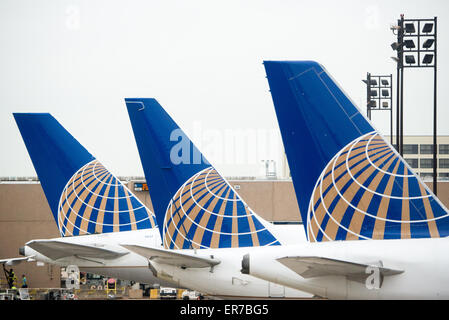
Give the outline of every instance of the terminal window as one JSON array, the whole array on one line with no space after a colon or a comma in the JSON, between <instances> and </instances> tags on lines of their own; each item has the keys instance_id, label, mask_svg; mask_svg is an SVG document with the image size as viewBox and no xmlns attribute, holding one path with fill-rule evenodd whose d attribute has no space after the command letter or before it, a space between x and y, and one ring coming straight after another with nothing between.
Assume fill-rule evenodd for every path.
<instances>
[{"instance_id":1,"label":"terminal window","mask_svg":"<svg viewBox=\"0 0 449 320\"><path fill-rule=\"evenodd\" d=\"M449 168L449 159L439 159L439 167L442 168Z\"/></svg>"},{"instance_id":2,"label":"terminal window","mask_svg":"<svg viewBox=\"0 0 449 320\"><path fill-rule=\"evenodd\" d=\"M420 147L420 153L423 154L433 154L433 145L431 144L421 144Z\"/></svg>"},{"instance_id":3,"label":"terminal window","mask_svg":"<svg viewBox=\"0 0 449 320\"><path fill-rule=\"evenodd\" d=\"M439 147L439 153L442 154L449 154L449 144L440 144Z\"/></svg>"},{"instance_id":4,"label":"terminal window","mask_svg":"<svg viewBox=\"0 0 449 320\"><path fill-rule=\"evenodd\" d=\"M418 159L414 158L407 158L405 159L408 164L409 164L411 168L418 168Z\"/></svg>"},{"instance_id":5,"label":"terminal window","mask_svg":"<svg viewBox=\"0 0 449 320\"><path fill-rule=\"evenodd\" d=\"M418 154L418 145L416 144L404 144L403 149L403 154Z\"/></svg>"},{"instance_id":6,"label":"terminal window","mask_svg":"<svg viewBox=\"0 0 449 320\"><path fill-rule=\"evenodd\" d=\"M433 179L433 174L431 173L421 173L420 175L422 179L426 180L429 179Z\"/></svg>"},{"instance_id":7,"label":"terminal window","mask_svg":"<svg viewBox=\"0 0 449 320\"><path fill-rule=\"evenodd\" d=\"M433 168L433 159L420 159L420 168Z\"/></svg>"}]
</instances>

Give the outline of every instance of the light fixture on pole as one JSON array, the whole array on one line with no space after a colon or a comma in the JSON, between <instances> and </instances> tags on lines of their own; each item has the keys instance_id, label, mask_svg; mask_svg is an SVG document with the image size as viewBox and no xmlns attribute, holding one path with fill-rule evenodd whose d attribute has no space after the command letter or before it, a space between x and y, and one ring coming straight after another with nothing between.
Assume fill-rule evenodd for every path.
<instances>
[{"instance_id":1,"label":"light fixture on pole","mask_svg":"<svg viewBox=\"0 0 449 320\"><path fill-rule=\"evenodd\" d=\"M397 109L398 116L397 119L397 133L396 137L399 153L403 155L403 82L404 84L403 72L404 68L433 68L434 74L434 79L433 142L433 192L437 195L437 17L430 19L404 19L404 15L401 15L397 25L390 28L397 37L397 41L391 45L392 49L397 51L397 57L393 59L397 62L398 82Z\"/></svg>"},{"instance_id":2,"label":"light fixture on pole","mask_svg":"<svg viewBox=\"0 0 449 320\"><path fill-rule=\"evenodd\" d=\"M367 78L362 81L366 84L367 88L367 116L371 121L371 112L375 110L383 110L390 111L390 136L391 144L393 144L393 126L392 103L392 75L372 75L369 73L367 73Z\"/></svg>"}]
</instances>

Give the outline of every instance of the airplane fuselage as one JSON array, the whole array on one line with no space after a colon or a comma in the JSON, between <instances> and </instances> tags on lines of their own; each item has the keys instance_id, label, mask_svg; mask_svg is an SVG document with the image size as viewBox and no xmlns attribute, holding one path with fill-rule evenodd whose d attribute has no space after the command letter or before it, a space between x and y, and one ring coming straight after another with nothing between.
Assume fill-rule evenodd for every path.
<instances>
[{"instance_id":1,"label":"airplane fuselage","mask_svg":"<svg viewBox=\"0 0 449 320\"><path fill-rule=\"evenodd\" d=\"M64 267L72 265L77 266L81 271L120 279L150 284L157 283L163 285L171 285L166 281L162 281L153 276L148 267L147 259L137 254L130 252L118 258L112 259L91 258L72 256L55 260L51 259L27 246L25 246L25 256L32 256L35 260ZM97 246L101 248L116 249L119 251L125 250L118 244L124 242L131 242L154 247L161 247L161 243L159 231L155 228L149 229L124 232L108 233L69 237L55 238L55 240L71 243Z\"/></svg>"},{"instance_id":2,"label":"airplane fuselage","mask_svg":"<svg viewBox=\"0 0 449 320\"><path fill-rule=\"evenodd\" d=\"M263 249L254 248L249 254L249 274L262 279L308 292L323 297L333 299L449 299L449 257L447 253L449 249L449 238L430 239L386 240L341 241L314 243ZM367 270L365 283L353 281L344 276L332 276L318 277L305 279L298 274L276 260L284 257L322 257L365 264L375 264L380 262L385 267L403 271L403 273L384 277L380 287L372 286L370 279L371 273Z\"/></svg>"},{"instance_id":3,"label":"airplane fuselage","mask_svg":"<svg viewBox=\"0 0 449 320\"><path fill-rule=\"evenodd\" d=\"M73 256L56 260L52 260L29 247L25 247L25 256L33 256L35 260L62 266L75 265L82 271L125 280L132 280L137 282L150 284L157 283L163 286L172 286L183 287L196 290L202 293L227 298L267 298L271 297L304 298L311 298L311 294L275 284L252 276L240 274L242 256L254 248L205 249L197 250L197 254L204 256L210 253L219 255L221 263L212 269L206 268L196 268L186 269L165 265L160 268L161 272L156 277L151 270L147 259L131 251L127 254L115 259L101 259L77 257ZM132 231L59 238L56 240L78 244L93 245L119 251L125 250L120 244L129 243L162 249L159 231L155 228L153 229ZM305 241L302 225L292 226L286 226L275 226L276 233L283 234L284 243L296 243ZM189 252L195 252L192 250L185 250Z\"/></svg>"}]
</instances>

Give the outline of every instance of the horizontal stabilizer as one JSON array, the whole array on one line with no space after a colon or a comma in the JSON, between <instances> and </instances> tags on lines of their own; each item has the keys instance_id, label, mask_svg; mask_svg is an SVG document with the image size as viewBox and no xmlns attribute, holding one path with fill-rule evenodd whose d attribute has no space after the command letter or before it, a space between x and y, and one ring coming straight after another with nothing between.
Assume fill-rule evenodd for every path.
<instances>
[{"instance_id":1,"label":"horizontal stabilizer","mask_svg":"<svg viewBox=\"0 0 449 320\"><path fill-rule=\"evenodd\" d=\"M24 261L34 261L32 258L32 256L28 257L11 258L7 259L0 259L0 264L4 264L8 266L14 266L19 264Z\"/></svg>"},{"instance_id":2,"label":"horizontal stabilizer","mask_svg":"<svg viewBox=\"0 0 449 320\"><path fill-rule=\"evenodd\" d=\"M395 275L403 273L403 270L396 270L383 267L382 263L376 264L365 264L320 257L302 257L299 256L295 257L287 257L276 259L281 263L304 278L312 278L328 276L345 276L350 280L364 283L372 272L369 270L378 269L379 273L382 277Z\"/></svg>"},{"instance_id":3,"label":"horizontal stabilizer","mask_svg":"<svg viewBox=\"0 0 449 320\"><path fill-rule=\"evenodd\" d=\"M27 243L27 246L44 255L51 259L55 260L63 258L72 256L97 258L104 259L114 259L123 256L129 252L121 252L117 251L94 246L90 245L85 245L70 243L54 240L34 240Z\"/></svg>"},{"instance_id":4,"label":"horizontal stabilizer","mask_svg":"<svg viewBox=\"0 0 449 320\"><path fill-rule=\"evenodd\" d=\"M212 257L200 257L177 252L169 250L158 249L135 245L128 245L122 244L122 246L148 259L157 263L171 265L183 268L199 268L212 267L220 263L220 260L215 259Z\"/></svg>"}]
</instances>

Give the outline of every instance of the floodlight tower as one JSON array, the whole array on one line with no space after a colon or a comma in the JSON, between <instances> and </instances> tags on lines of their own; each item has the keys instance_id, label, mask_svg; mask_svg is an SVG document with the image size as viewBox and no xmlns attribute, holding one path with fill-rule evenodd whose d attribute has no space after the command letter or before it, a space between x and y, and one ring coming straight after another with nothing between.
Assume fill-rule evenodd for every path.
<instances>
[{"instance_id":1,"label":"floodlight tower","mask_svg":"<svg viewBox=\"0 0 449 320\"><path fill-rule=\"evenodd\" d=\"M397 133L396 138L399 149L399 153L403 155L403 84L404 80L403 75L404 68L432 68L434 72L434 84L433 137L433 192L437 195L437 17L430 19L405 19L403 14L396 25L391 27L393 33L397 30L397 41L390 46L397 51L397 57L392 58L397 62L398 83L397 106L398 117L397 122Z\"/></svg>"},{"instance_id":2,"label":"floodlight tower","mask_svg":"<svg viewBox=\"0 0 449 320\"><path fill-rule=\"evenodd\" d=\"M367 116L371 121L371 112L374 110L379 110L390 111L390 140L393 145L393 124L392 101L392 75L372 75L368 72L366 80L362 80L367 86Z\"/></svg>"}]
</instances>

